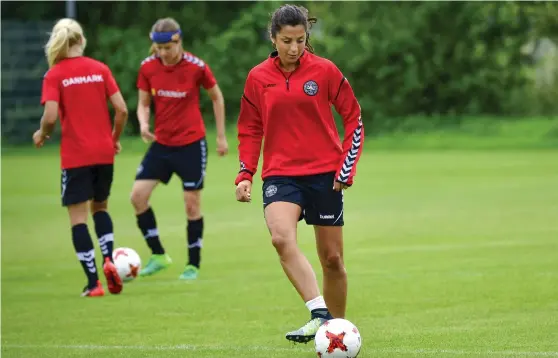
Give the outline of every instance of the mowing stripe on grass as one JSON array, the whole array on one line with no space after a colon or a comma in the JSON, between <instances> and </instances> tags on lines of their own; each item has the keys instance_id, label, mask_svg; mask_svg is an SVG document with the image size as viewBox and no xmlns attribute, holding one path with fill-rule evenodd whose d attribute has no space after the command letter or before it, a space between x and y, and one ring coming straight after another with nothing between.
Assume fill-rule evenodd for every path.
<instances>
[{"instance_id":1,"label":"mowing stripe on grass","mask_svg":"<svg viewBox=\"0 0 558 358\"><path fill-rule=\"evenodd\" d=\"M2 344L2 348L27 349L62 349L85 350L134 350L157 351L241 351L252 351L258 352L267 351L276 352L299 351L312 349L313 343L306 346L299 345L291 348L281 347L259 346L197 345L163 345L157 346L135 345L59 345L8 344ZM523 356L546 356L551 357L558 356L558 351L520 351L506 350L502 351L488 350L464 350L442 349L421 349L389 348L366 348L366 352L371 353L389 353L412 354L436 354L459 355L480 355Z\"/></svg>"}]
</instances>

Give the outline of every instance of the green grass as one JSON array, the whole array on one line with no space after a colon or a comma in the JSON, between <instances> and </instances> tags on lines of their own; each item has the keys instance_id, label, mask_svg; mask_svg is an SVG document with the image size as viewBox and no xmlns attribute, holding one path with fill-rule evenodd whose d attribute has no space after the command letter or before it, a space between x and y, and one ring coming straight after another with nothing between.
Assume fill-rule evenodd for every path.
<instances>
[{"instance_id":1,"label":"green grass","mask_svg":"<svg viewBox=\"0 0 558 358\"><path fill-rule=\"evenodd\" d=\"M361 357L558 356L558 150L502 151L366 151L362 157L355 185L346 192L345 254L350 286L347 317L359 327L364 341ZM56 148L52 145L41 153L28 149L5 151L2 160L2 357L313 357L313 346L292 346L283 337L285 332L301 325L308 317L308 312L284 276L270 242L261 209L261 180L255 182L254 201L250 204L235 203L233 180L238 167L235 153L226 158L210 157L204 202L206 227L201 278L193 284L177 281L185 259L185 216L178 179L156 190L152 203L156 214L163 242L176 264L163 274L126 284L123 294L91 300L78 297L85 279L73 252L67 215L59 203L59 174ZM115 223L116 245L134 247L146 262L148 251L139 232L128 196L144 147L137 141L126 143L124 152L118 156L110 209ZM300 225L300 245L320 274L311 228Z\"/></svg>"},{"instance_id":2,"label":"green grass","mask_svg":"<svg viewBox=\"0 0 558 358\"><path fill-rule=\"evenodd\" d=\"M476 150L553 149L558 149L558 115L552 116L525 117L515 118L488 116L464 117L454 118L450 116L431 117L419 116L411 116L388 121L365 118L365 135L373 140L367 143L367 147L376 150L436 150L459 149ZM10 152L22 152L22 146L17 144L16 138L9 138L5 137L2 144L3 154ZM131 145L134 150L141 150L143 144L132 136L127 136L122 140L127 149ZM234 133L236 129L236 115L230 115L228 121L228 133ZM207 125L210 137L214 135L214 123L210 121ZM36 128L34 127L29 130L28 138L24 138L24 143L31 144L31 135ZM338 129L343 127L342 121L339 115L334 112ZM60 127L58 126L53 137L58 138ZM214 115L206 113L205 118L210 119Z\"/></svg>"},{"instance_id":3,"label":"green grass","mask_svg":"<svg viewBox=\"0 0 558 358\"><path fill-rule=\"evenodd\" d=\"M500 150L558 148L558 116L552 117L536 117L513 120L508 118L488 117L466 117L458 121L454 119L442 117L438 118L416 117L411 117L401 120L402 124L393 132L380 134L370 145L373 149L405 150L414 149L457 149Z\"/></svg>"}]
</instances>

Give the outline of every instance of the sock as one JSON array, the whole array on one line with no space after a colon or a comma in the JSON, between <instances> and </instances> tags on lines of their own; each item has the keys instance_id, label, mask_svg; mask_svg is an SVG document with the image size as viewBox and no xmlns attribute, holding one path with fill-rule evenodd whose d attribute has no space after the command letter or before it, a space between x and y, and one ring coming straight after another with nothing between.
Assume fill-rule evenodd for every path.
<instances>
[{"instance_id":1,"label":"sock","mask_svg":"<svg viewBox=\"0 0 558 358\"><path fill-rule=\"evenodd\" d=\"M188 220L187 231L189 261L188 265L192 265L198 268L200 267L202 242L203 238L203 217L197 220Z\"/></svg>"},{"instance_id":2,"label":"sock","mask_svg":"<svg viewBox=\"0 0 558 358\"><path fill-rule=\"evenodd\" d=\"M162 246L160 241L154 213L150 206L144 213L137 215L137 224L145 238L147 243L153 254L164 254L165 252Z\"/></svg>"},{"instance_id":3,"label":"sock","mask_svg":"<svg viewBox=\"0 0 558 358\"><path fill-rule=\"evenodd\" d=\"M306 303L306 307L310 310L312 319L313 318L317 318L318 317L322 318L331 319L332 317L327 308L323 296L319 296L307 302Z\"/></svg>"},{"instance_id":4,"label":"sock","mask_svg":"<svg viewBox=\"0 0 558 358\"><path fill-rule=\"evenodd\" d=\"M88 288L93 288L97 286L97 281L99 280L95 260L95 255L93 243L86 224L79 224L72 227L72 237L73 243L78 259L81 263L88 280Z\"/></svg>"},{"instance_id":5,"label":"sock","mask_svg":"<svg viewBox=\"0 0 558 358\"><path fill-rule=\"evenodd\" d=\"M95 227L96 234L98 238L99 244L103 255L103 259L108 258L112 261L113 246L114 242L113 228L113 224L110 215L105 211L97 211L93 216Z\"/></svg>"}]
</instances>

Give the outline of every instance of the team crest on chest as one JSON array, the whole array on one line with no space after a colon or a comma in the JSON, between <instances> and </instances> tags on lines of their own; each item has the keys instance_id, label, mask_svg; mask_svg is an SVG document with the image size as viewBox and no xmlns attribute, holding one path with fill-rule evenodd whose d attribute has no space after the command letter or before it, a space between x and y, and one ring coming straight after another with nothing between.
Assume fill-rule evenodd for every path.
<instances>
[{"instance_id":1,"label":"team crest on chest","mask_svg":"<svg viewBox=\"0 0 558 358\"><path fill-rule=\"evenodd\" d=\"M306 81L303 86L303 89L306 94L310 96L315 96L318 92L319 88L317 83L315 81L311 80L307 81Z\"/></svg>"}]
</instances>

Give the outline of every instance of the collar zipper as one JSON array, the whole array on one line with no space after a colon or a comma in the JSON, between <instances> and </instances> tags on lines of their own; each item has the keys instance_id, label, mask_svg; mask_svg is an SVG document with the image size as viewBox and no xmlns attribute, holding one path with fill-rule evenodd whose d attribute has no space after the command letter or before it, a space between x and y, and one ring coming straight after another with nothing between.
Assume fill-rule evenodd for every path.
<instances>
[{"instance_id":1,"label":"collar zipper","mask_svg":"<svg viewBox=\"0 0 558 358\"><path fill-rule=\"evenodd\" d=\"M293 71L289 73L288 78L285 74L284 71L282 71L280 67L275 63L275 66L278 70L283 76L285 78L287 91L290 91L289 82L290 77L297 71L300 66L300 65L294 70Z\"/></svg>"}]
</instances>

